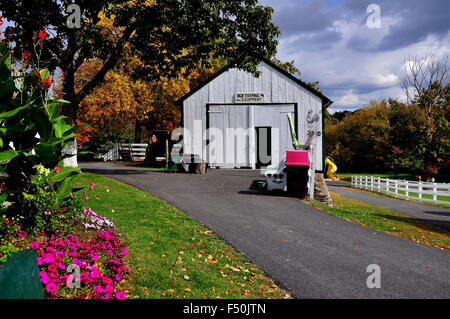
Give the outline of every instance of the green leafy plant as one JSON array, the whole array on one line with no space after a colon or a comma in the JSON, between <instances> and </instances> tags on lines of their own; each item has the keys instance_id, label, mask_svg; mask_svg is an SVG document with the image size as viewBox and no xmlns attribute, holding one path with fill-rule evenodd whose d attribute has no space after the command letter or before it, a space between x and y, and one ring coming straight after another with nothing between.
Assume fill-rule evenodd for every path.
<instances>
[{"instance_id":1,"label":"green leafy plant","mask_svg":"<svg viewBox=\"0 0 450 319\"><path fill-rule=\"evenodd\" d=\"M37 174L30 179L26 192L23 192L24 197L23 201L24 215L27 215L27 225L28 229L35 233L39 231L51 234L61 234L75 226L81 224L83 217L82 213L88 197L86 191L82 197L78 194L85 189L83 187L73 188L73 178L80 173L80 169L75 167L61 167L57 166L54 170L50 170L39 164L36 168Z\"/></svg>"},{"instance_id":2,"label":"green leafy plant","mask_svg":"<svg viewBox=\"0 0 450 319\"><path fill-rule=\"evenodd\" d=\"M0 247L0 265L6 263L7 260L13 255L17 252L21 250L21 249L16 247L10 243L9 244L1 246Z\"/></svg>"},{"instance_id":3,"label":"green leafy plant","mask_svg":"<svg viewBox=\"0 0 450 319\"><path fill-rule=\"evenodd\" d=\"M36 173L34 167L39 164L47 168L55 168L63 159L74 155L69 154L63 155L62 151L65 146L73 142L77 135L76 133L80 126L71 126L66 123L64 116L60 115L59 106L69 103L63 100L56 100L48 96L48 90L52 84L51 76L48 69L40 67L40 58L46 35L45 31L41 31L34 36L34 53L38 60L34 63L31 59L31 55L28 51L23 52L22 60L12 63L8 46L0 42L0 182L2 182L2 207L0 211L7 211L10 215L14 215L23 210L22 203L23 192L32 177ZM58 179L58 191L64 194L71 193L68 186L71 181L63 181L66 177L79 171L70 170L53 177Z\"/></svg>"}]
</instances>

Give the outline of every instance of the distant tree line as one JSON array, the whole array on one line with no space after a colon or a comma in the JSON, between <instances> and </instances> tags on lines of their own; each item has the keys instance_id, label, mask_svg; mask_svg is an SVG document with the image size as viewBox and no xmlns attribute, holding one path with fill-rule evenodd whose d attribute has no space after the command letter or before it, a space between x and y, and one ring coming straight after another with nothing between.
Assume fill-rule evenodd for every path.
<instances>
[{"instance_id":1,"label":"distant tree line","mask_svg":"<svg viewBox=\"0 0 450 319\"><path fill-rule=\"evenodd\" d=\"M434 177L447 179L450 175L450 97L449 64L447 58L435 59L431 57L425 58L410 57L405 62L405 77L403 81L403 88L407 97L407 103L402 103L393 99L384 100L380 102L372 101L366 106L353 112L347 111L326 115L326 148L328 155L332 157L341 170L353 171L357 170L366 171L372 171L377 170L398 173L402 172L415 173L426 178Z\"/></svg>"}]
</instances>

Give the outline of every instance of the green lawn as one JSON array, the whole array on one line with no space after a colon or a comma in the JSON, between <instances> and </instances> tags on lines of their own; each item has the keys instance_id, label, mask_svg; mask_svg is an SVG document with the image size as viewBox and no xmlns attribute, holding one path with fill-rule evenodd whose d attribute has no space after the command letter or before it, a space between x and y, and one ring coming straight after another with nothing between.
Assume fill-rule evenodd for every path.
<instances>
[{"instance_id":1,"label":"green lawn","mask_svg":"<svg viewBox=\"0 0 450 319\"><path fill-rule=\"evenodd\" d=\"M273 281L264 275L263 271L249 261L241 254L225 243L205 227L167 203L157 198L126 184L96 174L86 173L79 176L77 182L83 184L91 181L95 182L95 188L90 195L89 206L99 213L111 219L123 235L129 251L128 264L132 274L131 279L125 284L131 298L284 298L287 292L276 286Z\"/></svg>"},{"instance_id":2,"label":"green lawn","mask_svg":"<svg viewBox=\"0 0 450 319\"><path fill-rule=\"evenodd\" d=\"M333 203L333 209L317 201L308 202L314 207L319 208L339 217L366 226L375 230L380 231L411 240L423 244L443 249L450 250L450 233L444 230L439 228L384 208L354 200L345 198L335 193L331 192Z\"/></svg>"}]
</instances>

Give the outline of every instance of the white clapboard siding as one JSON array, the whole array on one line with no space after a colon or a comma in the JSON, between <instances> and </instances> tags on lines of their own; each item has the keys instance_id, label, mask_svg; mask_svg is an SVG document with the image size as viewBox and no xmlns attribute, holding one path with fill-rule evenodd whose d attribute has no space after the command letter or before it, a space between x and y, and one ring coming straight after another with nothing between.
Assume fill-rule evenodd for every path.
<instances>
[{"instance_id":1,"label":"white clapboard siding","mask_svg":"<svg viewBox=\"0 0 450 319\"><path fill-rule=\"evenodd\" d=\"M194 154L204 154L206 147L206 139L202 137L206 129L207 117L206 104L222 105L235 103L234 98L236 92L251 92L264 93L265 103L281 105L287 103L292 106L295 102L298 106L298 139L300 144L306 144L308 130L318 132L315 144L315 154L313 159L317 170L323 170L322 156L323 152L321 137L323 133L322 120L322 102L320 98L274 68L265 62L259 64L260 76L256 78L253 74L237 69L231 69L219 75L183 101L183 119L185 132L184 137L185 149ZM195 130L195 121L201 121L201 129ZM308 112L316 120L308 124ZM255 104L251 106L256 110L265 106ZM286 126L286 132L281 133L285 134L288 130L287 124L282 124ZM249 159L255 164L253 156ZM249 115L254 117L256 111Z\"/></svg>"},{"instance_id":2,"label":"white clapboard siding","mask_svg":"<svg viewBox=\"0 0 450 319\"><path fill-rule=\"evenodd\" d=\"M416 200L450 205L450 201L440 200L437 198L440 196L450 197L450 184L444 183L416 182L417 181L400 180L368 176L352 176L351 183L352 187L391 194L397 197ZM430 195L425 197L424 195Z\"/></svg>"}]
</instances>

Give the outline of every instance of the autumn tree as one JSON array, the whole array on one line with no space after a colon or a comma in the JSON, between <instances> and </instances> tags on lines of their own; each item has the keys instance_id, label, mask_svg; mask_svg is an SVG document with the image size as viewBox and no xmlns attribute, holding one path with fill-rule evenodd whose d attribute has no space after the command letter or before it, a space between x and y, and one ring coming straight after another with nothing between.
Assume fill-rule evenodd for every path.
<instances>
[{"instance_id":1,"label":"autumn tree","mask_svg":"<svg viewBox=\"0 0 450 319\"><path fill-rule=\"evenodd\" d=\"M379 102L371 101L369 105L345 116L343 120L334 125L326 126L326 146L327 152L336 162L341 167L357 167L363 169L381 169L385 167L385 162L390 149L389 140L390 129L389 114L389 109L386 101Z\"/></svg>"},{"instance_id":2,"label":"autumn tree","mask_svg":"<svg viewBox=\"0 0 450 319\"><path fill-rule=\"evenodd\" d=\"M450 104L450 61L448 55L441 58L429 55L424 57L412 56L405 60L404 64L405 70L402 84L404 92L408 99L409 105L414 105L423 112L421 120L420 126L424 127L423 133L416 142L421 149L421 160L423 160L423 168L424 172L430 175L436 175L441 168L448 166L450 155L450 123L446 113Z\"/></svg>"},{"instance_id":3,"label":"autumn tree","mask_svg":"<svg viewBox=\"0 0 450 319\"><path fill-rule=\"evenodd\" d=\"M105 77L123 58L124 49L127 44L146 66L142 75L148 78L176 75L182 68L188 71L199 67L208 66L212 58L225 57L229 64L253 72L257 72L256 67L261 57L270 57L276 52L278 29L272 22L273 9L258 4L258 0L203 0L189 1L167 0L163 1L149 0L142 1L104 0L91 1L79 0L72 1L66 0L57 1L51 0L0 0L0 8L5 18L15 23L11 28L13 40L16 44L14 53L19 56L23 50L32 48L31 38L34 31L44 28L50 35L43 57L51 69L60 68L64 74L63 95L71 104L64 108L64 112L73 123L76 119L78 108L83 99L88 95L103 81ZM101 60L101 66L95 75L77 91L75 75L82 64L93 59ZM81 28L70 28L66 23L68 18L67 7L73 3L81 7ZM108 17L114 17L114 26L119 30L112 39L106 28L99 24L101 12Z\"/></svg>"}]
</instances>

